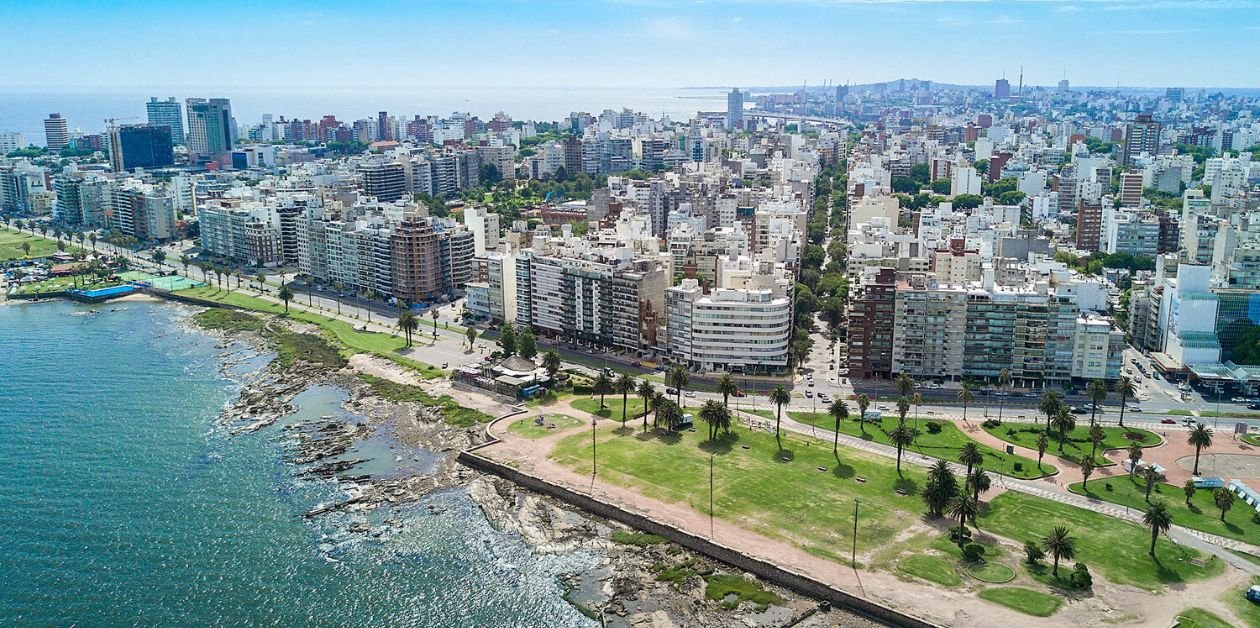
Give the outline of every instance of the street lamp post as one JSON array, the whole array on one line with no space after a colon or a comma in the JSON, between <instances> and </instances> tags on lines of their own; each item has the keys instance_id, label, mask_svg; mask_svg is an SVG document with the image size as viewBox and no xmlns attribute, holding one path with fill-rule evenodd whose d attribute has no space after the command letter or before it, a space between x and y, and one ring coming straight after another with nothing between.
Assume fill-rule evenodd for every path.
<instances>
[{"instance_id":1,"label":"street lamp post","mask_svg":"<svg viewBox=\"0 0 1260 628\"><path fill-rule=\"evenodd\" d=\"M591 423L592 429L592 479L596 474L596 427L597 421L593 418Z\"/></svg>"},{"instance_id":2,"label":"street lamp post","mask_svg":"<svg viewBox=\"0 0 1260 628\"><path fill-rule=\"evenodd\" d=\"M712 541L714 537L714 456L716 455L711 453L710 457L709 492L710 537Z\"/></svg>"},{"instance_id":3,"label":"street lamp post","mask_svg":"<svg viewBox=\"0 0 1260 628\"><path fill-rule=\"evenodd\" d=\"M851 564L855 570L856 568L856 543L858 531L858 523L860 499L855 498L854 523L851 554Z\"/></svg>"}]
</instances>

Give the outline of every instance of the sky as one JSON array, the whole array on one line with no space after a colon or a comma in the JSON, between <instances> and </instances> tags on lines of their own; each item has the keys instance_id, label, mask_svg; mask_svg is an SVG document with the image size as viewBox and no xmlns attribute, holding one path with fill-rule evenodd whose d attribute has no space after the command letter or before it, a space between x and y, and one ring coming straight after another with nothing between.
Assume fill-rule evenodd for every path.
<instances>
[{"instance_id":1,"label":"sky","mask_svg":"<svg viewBox=\"0 0 1260 628\"><path fill-rule=\"evenodd\" d=\"M1005 74L1014 84L1022 67L1027 85L1052 85L1065 76L1075 85L1260 87L1260 0L466 0L252 1L120 0L114 1L0 0L0 87L183 86L530 86L651 87L800 85L921 78L939 82L984 85Z\"/></svg>"}]
</instances>

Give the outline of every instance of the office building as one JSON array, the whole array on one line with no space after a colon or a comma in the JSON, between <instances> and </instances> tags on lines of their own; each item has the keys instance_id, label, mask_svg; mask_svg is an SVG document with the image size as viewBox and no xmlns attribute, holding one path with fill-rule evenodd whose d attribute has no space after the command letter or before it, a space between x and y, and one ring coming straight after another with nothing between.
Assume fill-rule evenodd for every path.
<instances>
[{"instance_id":1,"label":"office building","mask_svg":"<svg viewBox=\"0 0 1260 628\"><path fill-rule=\"evenodd\" d=\"M45 132L47 149L52 152L58 152L65 148L69 142L69 133L67 120L59 113L51 113L44 121Z\"/></svg>"},{"instance_id":2,"label":"office building","mask_svg":"<svg viewBox=\"0 0 1260 628\"><path fill-rule=\"evenodd\" d=\"M221 98L191 98L186 101L188 124L186 140L190 154L212 160L231 151L234 145L235 125L229 100Z\"/></svg>"},{"instance_id":3,"label":"office building","mask_svg":"<svg viewBox=\"0 0 1260 628\"><path fill-rule=\"evenodd\" d=\"M111 164L115 172L131 171L137 168L149 169L170 166L174 164L173 146L170 128L164 125L125 125L113 128L111 132L110 152Z\"/></svg>"},{"instance_id":4,"label":"office building","mask_svg":"<svg viewBox=\"0 0 1260 628\"><path fill-rule=\"evenodd\" d=\"M169 128L172 146L181 146L185 145L185 137L182 106L174 97L169 97L164 101L152 96L146 104L146 110L148 123L153 126L164 126Z\"/></svg>"},{"instance_id":5,"label":"office building","mask_svg":"<svg viewBox=\"0 0 1260 628\"><path fill-rule=\"evenodd\" d=\"M1006 99L1010 98L1010 84L1008 80L1004 78L1001 78L995 81L994 94L994 99Z\"/></svg>"},{"instance_id":6,"label":"office building","mask_svg":"<svg viewBox=\"0 0 1260 628\"><path fill-rule=\"evenodd\" d=\"M26 144L22 134L15 132L0 132L0 157L12 152L25 148Z\"/></svg>"},{"instance_id":7,"label":"office building","mask_svg":"<svg viewBox=\"0 0 1260 628\"><path fill-rule=\"evenodd\" d=\"M732 130L743 129L744 125L744 100L743 93L737 88L733 88L728 95L727 104L727 127Z\"/></svg>"}]
</instances>

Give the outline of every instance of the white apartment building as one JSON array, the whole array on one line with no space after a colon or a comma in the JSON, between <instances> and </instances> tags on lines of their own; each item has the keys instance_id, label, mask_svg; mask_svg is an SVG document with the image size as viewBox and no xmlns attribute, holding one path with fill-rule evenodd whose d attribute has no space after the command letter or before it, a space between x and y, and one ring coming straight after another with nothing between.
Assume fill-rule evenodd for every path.
<instances>
[{"instance_id":1,"label":"white apartment building","mask_svg":"<svg viewBox=\"0 0 1260 628\"><path fill-rule=\"evenodd\" d=\"M706 296L696 279L685 279L677 286L666 289L667 354L674 362L708 371L767 374L783 372L787 368L791 329L791 300L785 296L775 296L771 290L748 290L716 289Z\"/></svg>"}]
</instances>

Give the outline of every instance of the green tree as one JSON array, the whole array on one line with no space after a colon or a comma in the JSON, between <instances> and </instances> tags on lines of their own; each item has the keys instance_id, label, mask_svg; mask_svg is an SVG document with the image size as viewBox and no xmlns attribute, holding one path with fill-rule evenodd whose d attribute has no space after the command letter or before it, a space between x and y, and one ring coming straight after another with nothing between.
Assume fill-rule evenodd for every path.
<instances>
[{"instance_id":1,"label":"green tree","mask_svg":"<svg viewBox=\"0 0 1260 628\"><path fill-rule=\"evenodd\" d=\"M1166 505L1163 501L1157 501L1149 506L1143 516L1143 523L1151 529L1151 542L1149 553L1154 558L1156 551L1156 543L1160 534L1165 533L1171 528L1172 522L1172 517Z\"/></svg>"},{"instance_id":2,"label":"green tree","mask_svg":"<svg viewBox=\"0 0 1260 628\"><path fill-rule=\"evenodd\" d=\"M406 341L406 346L412 346L412 334L419 328L419 319L412 311L405 309L400 312L397 321L397 328L404 332Z\"/></svg>"},{"instance_id":3,"label":"green tree","mask_svg":"<svg viewBox=\"0 0 1260 628\"><path fill-rule=\"evenodd\" d=\"M1201 449L1212 447L1213 433L1211 429L1203 423L1198 423L1189 432L1187 443L1195 447L1195 461L1192 475L1199 476L1199 461Z\"/></svg>"},{"instance_id":4,"label":"green tree","mask_svg":"<svg viewBox=\"0 0 1260 628\"><path fill-rule=\"evenodd\" d=\"M601 371L594 381L593 386L594 392L600 396L600 409L602 410L606 407L604 401L605 395L613 390L613 383L611 379L605 372Z\"/></svg>"},{"instance_id":5,"label":"green tree","mask_svg":"<svg viewBox=\"0 0 1260 628\"><path fill-rule=\"evenodd\" d=\"M723 405L729 407L729 397L739 391L737 382L729 372L723 374L717 383L717 392L721 394L723 398Z\"/></svg>"},{"instance_id":6,"label":"green tree","mask_svg":"<svg viewBox=\"0 0 1260 628\"><path fill-rule=\"evenodd\" d=\"M1003 392L1009 389L1011 384L1012 378L1009 368L1002 368L998 375L998 390ZM1004 407L1005 395L999 396L999 408L998 423L1001 424Z\"/></svg>"},{"instance_id":7,"label":"green tree","mask_svg":"<svg viewBox=\"0 0 1260 628\"><path fill-rule=\"evenodd\" d=\"M680 407L682 407L681 397L685 388L690 384L689 374L685 366L680 364L673 367L669 372L667 378L669 385L675 389L676 399L676 404Z\"/></svg>"},{"instance_id":8,"label":"green tree","mask_svg":"<svg viewBox=\"0 0 1260 628\"><path fill-rule=\"evenodd\" d=\"M289 309L289 303L294 297L293 291L286 285L282 285L277 296L283 301L285 308L285 313L288 313Z\"/></svg>"},{"instance_id":9,"label":"green tree","mask_svg":"<svg viewBox=\"0 0 1260 628\"><path fill-rule=\"evenodd\" d=\"M790 394L782 385L778 385L769 395L769 401L776 406L776 420L775 431L776 441L780 450L782 449L780 435L780 427L781 423L782 407L790 402L791 398Z\"/></svg>"},{"instance_id":10,"label":"green tree","mask_svg":"<svg viewBox=\"0 0 1260 628\"><path fill-rule=\"evenodd\" d=\"M1100 425L1094 424L1096 425L1091 426L1089 433L1089 439L1092 445L1091 452L1091 458L1095 457L1098 448L1105 439L1105 432Z\"/></svg>"},{"instance_id":11,"label":"green tree","mask_svg":"<svg viewBox=\"0 0 1260 628\"><path fill-rule=\"evenodd\" d=\"M1091 428L1095 425L1097 412L1102 403L1106 400L1108 392L1105 382L1100 379L1095 379L1088 385L1087 394L1091 401L1092 405L1090 423Z\"/></svg>"},{"instance_id":12,"label":"green tree","mask_svg":"<svg viewBox=\"0 0 1260 628\"><path fill-rule=\"evenodd\" d=\"M1041 548L1054 559L1052 573L1057 579L1058 575L1057 570L1060 560L1072 560L1076 555L1076 539L1070 535L1070 531L1064 526L1055 526L1050 533L1041 540Z\"/></svg>"},{"instance_id":13,"label":"green tree","mask_svg":"<svg viewBox=\"0 0 1260 628\"><path fill-rule=\"evenodd\" d=\"M912 430L906 426L903 422L887 434L895 447L897 452L897 467L898 475L901 476L901 463L903 450L913 442L914 435Z\"/></svg>"},{"instance_id":14,"label":"green tree","mask_svg":"<svg viewBox=\"0 0 1260 628\"><path fill-rule=\"evenodd\" d=\"M1082 488L1085 492L1088 492L1087 484L1089 479L1096 467L1094 460L1091 458L1084 458L1080 464L1080 468L1083 479Z\"/></svg>"},{"instance_id":15,"label":"green tree","mask_svg":"<svg viewBox=\"0 0 1260 628\"><path fill-rule=\"evenodd\" d=\"M1051 421L1050 427L1057 430L1059 434L1059 451L1062 455L1067 433L1075 429L1075 418L1068 408L1060 407Z\"/></svg>"},{"instance_id":16,"label":"green tree","mask_svg":"<svg viewBox=\"0 0 1260 628\"><path fill-rule=\"evenodd\" d=\"M991 487L991 478L983 468L978 467L967 476L966 484L972 493L978 505L980 494L988 491Z\"/></svg>"},{"instance_id":17,"label":"green tree","mask_svg":"<svg viewBox=\"0 0 1260 628\"><path fill-rule=\"evenodd\" d=\"M833 417L835 423L834 427L833 442L833 455L838 455L838 438L841 422L847 419L849 415L848 408L842 400L836 399L830 406L828 410L829 414Z\"/></svg>"},{"instance_id":18,"label":"green tree","mask_svg":"<svg viewBox=\"0 0 1260 628\"><path fill-rule=\"evenodd\" d=\"M1038 437L1036 444L1038 452L1038 469L1041 469L1043 457L1046 450L1048 448L1049 440L1045 432L1041 432Z\"/></svg>"},{"instance_id":19,"label":"green tree","mask_svg":"<svg viewBox=\"0 0 1260 628\"><path fill-rule=\"evenodd\" d=\"M728 408L715 400L708 400L703 405L699 413L701 419L707 424L708 430L708 440L713 441L721 428L730 423L730 413Z\"/></svg>"},{"instance_id":20,"label":"green tree","mask_svg":"<svg viewBox=\"0 0 1260 628\"><path fill-rule=\"evenodd\" d=\"M532 360L537 354L537 345L533 334L530 329L525 329L520 335L518 341L518 353L521 357Z\"/></svg>"},{"instance_id":21,"label":"green tree","mask_svg":"<svg viewBox=\"0 0 1260 628\"><path fill-rule=\"evenodd\" d=\"M1221 512L1220 520L1224 523L1226 514L1232 507L1235 500L1235 494L1227 488L1223 487L1214 490L1213 495L1213 500L1216 506Z\"/></svg>"},{"instance_id":22,"label":"green tree","mask_svg":"<svg viewBox=\"0 0 1260 628\"><path fill-rule=\"evenodd\" d=\"M471 352L475 347L475 342L478 336L476 328L470 326L466 329L465 334L469 349Z\"/></svg>"},{"instance_id":23,"label":"green tree","mask_svg":"<svg viewBox=\"0 0 1260 628\"><path fill-rule=\"evenodd\" d=\"M1144 499L1149 505L1151 491L1158 481L1160 476L1154 465L1149 465L1143 469L1142 478L1144 486Z\"/></svg>"},{"instance_id":24,"label":"green tree","mask_svg":"<svg viewBox=\"0 0 1260 628\"><path fill-rule=\"evenodd\" d=\"M865 418L867 410L870 406L871 400L867 394L863 393L864 394L859 394L856 401L859 407L859 415L858 419L861 433L864 435L866 434L865 428L866 424Z\"/></svg>"},{"instance_id":25,"label":"green tree","mask_svg":"<svg viewBox=\"0 0 1260 628\"><path fill-rule=\"evenodd\" d=\"M1115 385L1115 392L1120 395L1120 412L1118 426L1123 427L1124 425L1123 420L1128 398L1135 396L1136 388L1132 380L1126 376L1121 376Z\"/></svg>"},{"instance_id":26,"label":"green tree","mask_svg":"<svg viewBox=\"0 0 1260 628\"><path fill-rule=\"evenodd\" d=\"M1129 474L1131 480L1143 455L1142 447L1135 442L1128 447L1128 460L1131 462Z\"/></svg>"},{"instance_id":27,"label":"green tree","mask_svg":"<svg viewBox=\"0 0 1260 628\"><path fill-rule=\"evenodd\" d=\"M1189 507L1194 496L1197 491L1197 487L1193 479L1188 479L1184 481L1182 488L1185 498L1185 504Z\"/></svg>"},{"instance_id":28,"label":"green tree","mask_svg":"<svg viewBox=\"0 0 1260 628\"><path fill-rule=\"evenodd\" d=\"M1047 425L1059 411L1062 405L1061 399L1058 393L1053 390L1047 390L1043 395L1038 409L1047 416Z\"/></svg>"},{"instance_id":29,"label":"green tree","mask_svg":"<svg viewBox=\"0 0 1260 628\"><path fill-rule=\"evenodd\" d=\"M628 395L636 390L636 385L635 380L628 374L622 373L615 383L615 390L623 395L623 407L622 426L624 429L627 418L628 400Z\"/></svg>"},{"instance_id":30,"label":"green tree","mask_svg":"<svg viewBox=\"0 0 1260 628\"><path fill-rule=\"evenodd\" d=\"M975 520L978 513L978 506L976 500L970 495L965 493L961 493L954 496L950 501L948 506L949 514L957 518L959 522L960 532L965 529L966 520L971 519L975 524ZM958 536L958 541L959 547L966 543L966 536L961 533Z\"/></svg>"},{"instance_id":31,"label":"green tree","mask_svg":"<svg viewBox=\"0 0 1260 628\"><path fill-rule=\"evenodd\" d=\"M958 400L962 402L963 406L963 419L965 423L967 420L967 412L969 404L974 400L974 394L970 389L968 384L964 383L962 388L957 395Z\"/></svg>"},{"instance_id":32,"label":"green tree","mask_svg":"<svg viewBox=\"0 0 1260 628\"><path fill-rule=\"evenodd\" d=\"M641 380L636 391L639 397L643 399L644 404L643 423L643 431L646 432L647 424L647 416L652 407L657 392L650 382L646 380Z\"/></svg>"},{"instance_id":33,"label":"green tree","mask_svg":"<svg viewBox=\"0 0 1260 628\"><path fill-rule=\"evenodd\" d=\"M913 377L907 374L903 373L898 375L894 382L894 387L900 396L909 398L913 394L916 388L916 383Z\"/></svg>"},{"instance_id":34,"label":"green tree","mask_svg":"<svg viewBox=\"0 0 1260 628\"><path fill-rule=\"evenodd\" d=\"M921 495L928 509L928 515L933 518L942 516L950 501L958 492L958 482L947 461L943 460L939 460L928 470L928 478Z\"/></svg>"},{"instance_id":35,"label":"green tree","mask_svg":"<svg viewBox=\"0 0 1260 628\"><path fill-rule=\"evenodd\" d=\"M513 324L508 323L503 326L500 339L500 345L505 356L511 356L517 351L517 338Z\"/></svg>"}]
</instances>

